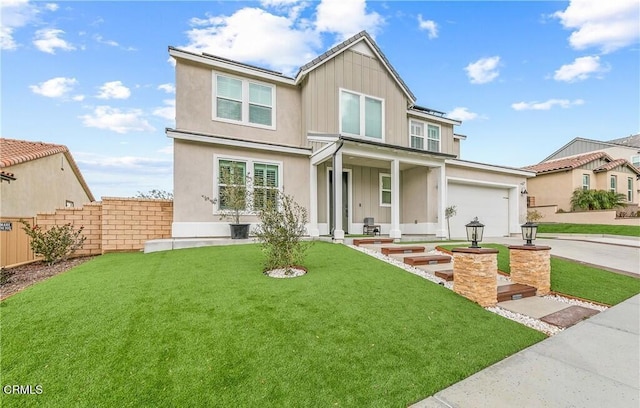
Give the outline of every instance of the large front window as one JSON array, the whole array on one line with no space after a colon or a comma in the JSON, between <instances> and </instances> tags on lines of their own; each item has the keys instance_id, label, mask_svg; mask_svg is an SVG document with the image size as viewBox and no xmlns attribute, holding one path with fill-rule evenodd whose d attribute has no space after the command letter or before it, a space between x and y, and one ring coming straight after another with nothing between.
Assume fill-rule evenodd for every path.
<instances>
[{"instance_id":1,"label":"large front window","mask_svg":"<svg viewBox=\"0 0 640 408\"><path fill-rule=\"evenodd\" d=\"M215 97L214 106L214 119L260 127L275 128L274 105L275 107L275 88L273 85L258 83L244 79L218 74L214 74L214 93Z\"/></svg>"},{"instance_id":2,"label":"large front window","mask_svg":"<svg viewBox=\"0 0 640 408\"><path fill-rule=\"evenodd\" d=\"M384 104L382 99L372 97L365 95L343 90L340 91L340 111L341 109L340 129L341 133L377 139L383 139L383 122Z\"/></svg>"},{"instance_id":3,"label":"large front window","mask_svg":"<svg viewBox=\"0 0 640 408\"><path fill-rule=\"evenodd\" d=\"M219 163L218 196L219 210L226 210L231 209L234 205L227 202L230 195L225 193L226 190L239 186L244 186L246 183L246 163L242 161L220 160ZM246 210L246 203L245 201L246 193L245 189L237 189L238 195L243 196L236 202L242 202L241 208ZM235 197L231 197L233 203Z\"/></svg>"},{"instance_id":4,"label":"large front window","mask_svg":"<svg viewBox=\"0 0 640 408\"><path fill-rule=\"evenodd\" d=\"M253 194L253 206L254 210L259 210L266 209L269 204L273 205L277 205L278 179L278 166L270 164L254 163Z\"/></svg>"},{"instance_id":5,"label":"large front window","mask_svg":"<svg viewBox=\"0 0 640 408\"><path fill-rule=\"evenodd\" d=\"M255 161L251 159L231 159L221 158L216 160L218 169L217 174L218 193L217 197L218 210L228 210L233 208L226 200L229 196L235 201L240 203L243 211L251 210L258 211L266 208L269 203L276 205L280 186L282 163ZM234 190L240 198L230 194L225 194L225 190L233 186L243 186L244 188Z\"/></svg>"}]
</instances>

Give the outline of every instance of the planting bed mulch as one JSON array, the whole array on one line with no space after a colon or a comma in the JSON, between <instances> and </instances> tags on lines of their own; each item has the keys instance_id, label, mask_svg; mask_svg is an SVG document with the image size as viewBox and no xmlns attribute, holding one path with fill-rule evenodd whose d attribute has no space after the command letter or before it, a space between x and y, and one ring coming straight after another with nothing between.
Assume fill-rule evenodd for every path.
<instances>
[{"instance_id":1,"label":"planting bed mulch","mask_svg":"<svg viewBox=\"0 0 640 408\"><path fill-rule=\"evenodd\" d=\"M31 285L58 274L66 271L72 268L95 258L92 256L87 257L75 258L59 262L49 267L44 263L40 261L8 269L2 269L3 274L10 274L7 282L0 285L0 300L3 300L12 295Z\"/></svg>"}]
</instances>

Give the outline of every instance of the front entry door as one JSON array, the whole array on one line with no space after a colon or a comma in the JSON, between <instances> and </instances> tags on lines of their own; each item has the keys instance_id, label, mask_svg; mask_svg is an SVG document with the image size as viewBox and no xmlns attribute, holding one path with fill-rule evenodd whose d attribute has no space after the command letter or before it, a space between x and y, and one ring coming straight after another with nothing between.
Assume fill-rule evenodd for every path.
<instances>
[{"instance_id":1,"label":"front entry door","mask_svg":"<svg viewBox=\"0 0 640 408\"><path fill-rule=\"evenodd\" d=\"M349 173L343 170L342 177L342 224L345 235L348 233L349 219L349 201L348 199L349 187L348 183L349 179ZM329 216L330 222L330 231L332 235L335 228L334 207L334 200L333 171L329 169L329 187L330 201L329 199L330 207L330 212Z\"/></svg>"}]
</instances>

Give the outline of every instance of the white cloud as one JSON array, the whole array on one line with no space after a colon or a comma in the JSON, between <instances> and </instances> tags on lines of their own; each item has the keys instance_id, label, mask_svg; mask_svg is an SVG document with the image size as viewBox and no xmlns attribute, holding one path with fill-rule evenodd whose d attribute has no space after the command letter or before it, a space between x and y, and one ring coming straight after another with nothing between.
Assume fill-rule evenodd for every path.
<instances>
[{"instance_id":1,"label":"white cloud","mask_svg":"<svg viewBox=\"0 0 640 408\"><path fill-rule=\"evenodd\" d=\"M318 6L316 12L317 12L316 29L323 32L336 33L340 42L363 30L365 30L375 37L380 28L384 23L384 18L375 12L367 13L365 0L322 0Z\"/></svg>"},{"instance_id":2,"label":"white cloud","mask_svg":"<svg viewBox=\"0 0 640 408\"><path fill-rule=\"evenodd\" d=\"M157 149L157 153L166 154L173 154L173 144L170 144L158 150Z\"/></svg>"},{"instance_id":3,"label":"white cloud","mask_svg":"<svg viewBox=\"0 0 640 408\"><path fill-rule=\"evenodd\" d=\"M167 93L175 93L175 87L173 84L169 83L164 83L166 84L162 84L157 87L158 90L162 90Z\"/></svg>"},{"instance_id":4,"label":"white cloud","mask_svg":"<svg viewBox=\"0 0 640 408\"><path fill-rule=\"evenodd\" d=\"M78 81L74 78L56 77L40 83L39 85L30 85L29 88L35 93L47 97L54 98L58 98L63 97L67 94L72 91L73 87Z\"/></svg>"},{"instance_id":5,"label":"white cloud","mask_svg":"<svg viewBox=\"0 0 640 408\"><path fill-rule=\"evenodd\" d=\"M85 95L84 95L78 94L80 95L76 95L71 98L75 101L76 101L80 102L84 100L85 99Z\"/></svg>"},{"instance_id":6,"label":"white cloud","mask_svg":"<svg viewBox=\"0 0 640 408\"><path fill-rule=\"evenodd\" d=\"M49 11L56 11L59 9L59 5L55 3L46 3L44 7Z\"/></svg>"},{"instance_id":7,"label":"white cloud","mask_svg":"<svg viewBox=\"0 0 640 408\"><path fill-rule=\"evenodd\" d=\"M83 115L79 117L83 120L84 126L113 131L122 134L134 131L153 131L154 129L143 116L142 110L138 109L132 109L125 111L107 106L97 106L92 115Z\"/></svg>"},{"instance_id":8,"label":"white cloud","mask_svg":"<svg viewBox=\"0 0 640 408\"><path fill-rule=\"evenodd\" d=\"M447 117L453 119L463 121L468 121L479 118L479 115L477 113L471 112L465 107L456 107L450 112L446 114Z\"/></svg>"},{"instance_id":9,"label":"white cloud","mask_svg":"<svg viewBox=\"0 0 640 408\"><path fill-rule=\"evenodd\" d=\"M36 47L41 51L52 54L55 54L56 49L67 51L75 50L76 48L65 40L60 38L65 32L59 29L43 29L36 31L35 38L33 42Z\"/></svg>"},{"instance_id":10,"label":"white cloud","mask_svg":"<svg viewBox=\"0 0 640 408\"><path fill-rule=\"evenodd\" d=\"M30 23L35 17L37 13L37 8L26 0L4 0L0 2L0 49L5 50L13 50L17 49L18 45L13 37L14 31Z\"/></svg>"},{"instance_id":11,"label":"white cloud","mask_svg":"<svg viewBox=\"0 0 640 408\"><path fill-rule=\"evenodd\" d=\"M256 8L242 8L230 16L215 16L204 19L192 19L191 24L193 28L187 32L189 43L182 48L198 53L202 52L221 56L235 60L254 63L291 73L295 69L312 59L316 54L313 48L321 45L319 35L309 28L296 25L297 21L289 17L272 14L264 10Z\"/></svg>"},{"instance_id":12,"label":"white cloud","mask_svg":"<svg viewBox=\"0 0 640 408\"><path fill-rule=\"evenodd\" d=\"M640 11L640 3L636 0L617 0L613 1L595 0L572 0L566 10L555 12L552 16L560 19L561 23L565 28L574 30L570 36L569 41L572 47L579 50L594 47L600 48L602 52L608 53L632 44L636 43L640 37L640 20L638 16Z\"/></svg>"},{"instance_id":13,"label":"white cloud","mask_svg":"<svg viewBox=\"0 0 640 408\"><path fill-rule=\"evenodd\" d=\"M587 79L592 75L609 71L609 66L605 67L601 65L599 56L587 56L585 57L576 58L573 63L569 64L563 65L557 70L555 72L554 79L558 81L571 82L579 81Z\"/></svg>"},{"instance_id":14,"label":"white cloud","mask_svg":"<svg viewBox=\"0 0 640 408\"><path fill-rule=\"evenodd\" d=\"M119 46L119 43L113 40L105 40L103 36L99 34L97 34L93 36L93 37L95 41L101 44L117 47Z\"/></svg>"},{"instance_id":15,"label":"white cloud","mask_svg":"<svg viewBox=\"0 0 640 408\"><path fill-rule=\"evenodd\" d=\"M154 109L152 113L156 116L161 117L170 121L175 120L175 99L165 100L164 101L165 106Z\"/></svg>"},{"instance_id":16,"label":"white cloud","mask_svg":"<svg viewBox=\"0 0 640 408\"><path fill-rule=\"evenodd\" d=\"M100 93L96 97L100 99L127 99L131 94L130 89L123 85L121 81L113 81L104 83L100 88Z\"/></svg>"},{"instance_id":17,"label":"white cloud","mask_svg":"<svg viewBox=\"0 0 640 408\"><path fill-rule=\"evenodd\" d=\"M544 102L532 101L534 102L522 102L514 103L510 106L515 110L519 111L526 110L549 110L555 106L563 108L568 108L572 106L583 105L584 101L581 99L577 99L572 101L567 99L550 99Z\"/></svg>"},{"instance_id":18,"label":"white cloud","mask_svg":"<svg viewBox=\"0 0 640 408\"><path fill-rule=\"evenodd\" d=\"M438 37L438 27L434 20L423 20L423 19L422 15L418 14L419 30L423 30L427 31L429 39L433 39Z\"/></svg>"},{"instance_id":19,"label":"white cloud","mask_svg":"<svg viewBox=\"0 0 640 408\"><path fill-rule=\"evenodd\" d=\"M470 64L465 67L467 74L470 79L471 83L478 84L482 84L490 82L499 76L498 67L500 63L500 56L492 56L494 57L482 58Z\"/></svg>"}]
</instances>

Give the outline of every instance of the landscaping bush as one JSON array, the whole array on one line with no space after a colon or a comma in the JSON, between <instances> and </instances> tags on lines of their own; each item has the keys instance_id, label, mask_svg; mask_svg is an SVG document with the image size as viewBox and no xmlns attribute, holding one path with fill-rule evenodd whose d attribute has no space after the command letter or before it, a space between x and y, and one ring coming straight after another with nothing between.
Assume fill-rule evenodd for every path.
<instances>
[{"instance_id":1,"label":"landscaping bush","mask_svg":"<svg viewBox=\"0 0 640 408\"><path fill-rule=\"evenodd\" d=\"M42 256L44 261L48 265L52 265L60 261L65 260L77 250L82 248L86 237L81 235L84 227L75 230L71 224L67 224L60 226L55 225L45 231L37 225L32 227L27 221L21 220L25 232L31 239L30 245L32 250L38 255Z\"/></svg>"},{"instance_id":2,"label":"landscaping bush","mask_svg":"<svg viewBox=\"0 0 640 408\"><path fill-rule=\"evenodd\" d=\"M264 269L269 270L281 268L288 268L302 264L307 249L311 243L300 240L306 232L305 224L308 220L307 210L296 202L292 196L282 193L278 193L277 204L270 200L266 202L265 209L260 211L259 216L261 223L255 230L255 234L262 244L262 250L266 257Z\"/></svg>"}]
</instances>

